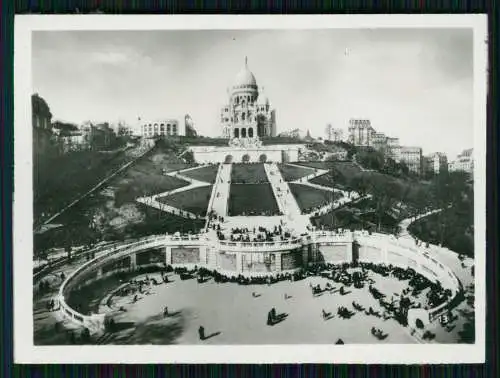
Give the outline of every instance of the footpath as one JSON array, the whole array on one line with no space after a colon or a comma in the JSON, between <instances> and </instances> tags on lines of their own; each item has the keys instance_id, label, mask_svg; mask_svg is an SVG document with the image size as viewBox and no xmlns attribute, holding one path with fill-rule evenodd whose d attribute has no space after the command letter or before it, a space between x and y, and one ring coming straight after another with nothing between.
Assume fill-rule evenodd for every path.
<instances>
[{"instance_id":1,"label":"footpath","mask_svg":"<svg viewBox=\"0 0 500 378\"><path fill-rule=\"evenodd\" d=\"M207 213L208 214L212 212L219 216L226 217L227 215L228 202L230 190L230 183L232 167L232 164L220 164L215 181L212 192L210 201L208 206Z\"/></svg>"},{"instance_id":2,"label":"footpath","mask_svg":"<svg viewBox=\"0 0 500 378\"><path fill-rule=\"evenodd\" d=\"M286 218L288 227L292 228L297 234L301 234L307 231L307 227L311 225L308 216L303 215L290 189L288 184L284 179L276 163L272 163L270 164L264 164L264 168L276 199L279 208Z\"/></svg>"}]
</instances>

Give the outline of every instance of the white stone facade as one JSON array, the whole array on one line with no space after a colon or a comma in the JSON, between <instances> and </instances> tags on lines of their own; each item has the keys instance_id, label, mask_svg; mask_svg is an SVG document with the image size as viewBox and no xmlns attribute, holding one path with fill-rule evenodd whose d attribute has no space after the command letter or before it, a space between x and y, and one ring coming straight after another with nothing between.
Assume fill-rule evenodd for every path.
<instances>
[{"instance_id":1,"label":"white stone facade","mask_svg":"<svg viewBox=\"0 0 500 378\"><path fill-rule=\"evenodd\" d=\"M463 171L472 174L473 172L474 166L473 149L468 149L460 153L455 160L449 163L448 167L450 171Z\"/></svg>"},{"instance_id":2,"label":"white stone facade","mask_svg":"<svg viewBox=\"0 0 500 378\"><path fill-rule=\"evenodd\" d=\"M222 147L200 146L195 146L191 147L196 162L201 164L218 163L225 162L225 163L254 162L291 162L298 161L298 153L300 148L304 148L304 145L270 145L272 146L250 147Z\"/></svg>"},{"instance_id":3,"label":"white stone facade","mask_svg":"<svg viewBox=\"0 0 500 378\"><path fill-rule=\"evenodd\" d=\"M272 137L276 136L276 121L275 110L271 108L269 100L265 95L262 87L259 91L256 80L252 72L248 68L247 62L245 59L245 66L237 76L234 84L228 91L230 101L221 108L220 119L223 137L228 138L241 138Z\"/></svg>"},{"instance_id":4,"label":"white stone facade","mask_svg":"<svg viewBox=\"0 0 500 378\"><path fill-rule=\"evenodd\" d=\"M176 136L185 135L184 129L184 125L179 123L177 119L159 119L151 121L142 121L140 125L141 131L141 136L145 138L158 137L172 137Z\"/></svg>"}]
</instances>

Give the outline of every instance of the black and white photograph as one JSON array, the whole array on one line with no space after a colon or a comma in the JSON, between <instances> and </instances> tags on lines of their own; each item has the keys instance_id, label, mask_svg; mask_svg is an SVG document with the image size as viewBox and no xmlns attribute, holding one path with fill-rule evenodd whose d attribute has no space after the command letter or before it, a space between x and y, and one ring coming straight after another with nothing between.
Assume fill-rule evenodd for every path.
<instances>
[{"instance_id":1,"label":"black and white photograph","mask_svg":"<svg viewBox=\"0 0 500 378\"><path fill-rule=\"evenodd\" d=\"M21 362L340 362L443 363L484 361L485 279L485 194L487 42L485 15L401 16L384 16L16 16L15 61L15 161L14 242L15 359Z\"/></svg>"}]
</instances>

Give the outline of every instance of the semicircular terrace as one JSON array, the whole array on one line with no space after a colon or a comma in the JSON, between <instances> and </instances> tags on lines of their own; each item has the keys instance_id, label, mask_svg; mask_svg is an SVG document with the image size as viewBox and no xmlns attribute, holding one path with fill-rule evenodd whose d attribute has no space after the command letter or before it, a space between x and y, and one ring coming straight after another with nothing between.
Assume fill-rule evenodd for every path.
<instances>
[{"instance_id":1,"label":"semicircular terrace","mask_svg":"<svg viewBox=\"0 0 500 378\"><path fill-rule=\"evenodd\" d=\"M92 332L99 332L104 330L106 314L83 314L70 307L67 301L70 292L93 282L121 272L130 272L144 267L169 265L173 267L198 268L202 267L230 277L275 276L281 274L296 272L311 264L341 264L355 262L361 262L390 265L402 268L411 268L432 282L438 283L445 289L449 289L452 294L445 302L432 309L413 308L408 311L408 323L410 328L415 328L419 319L424 324L428 324L449 308L454 299L462 290L462 285L452 270L435 258L431 252L433 245L428 248L417 247L406 240L398 239L392 235L378 234L371 234L367 232L348 232L316 231L302 237L284 241L268 242L242 242L220 241L208 234L178 236L166 235L144 238L126 245L114 246L97 257L84 264L70 274L61 285L58 296L61 314L72 321L87 328Z\"/></svg>"}]
</instances>

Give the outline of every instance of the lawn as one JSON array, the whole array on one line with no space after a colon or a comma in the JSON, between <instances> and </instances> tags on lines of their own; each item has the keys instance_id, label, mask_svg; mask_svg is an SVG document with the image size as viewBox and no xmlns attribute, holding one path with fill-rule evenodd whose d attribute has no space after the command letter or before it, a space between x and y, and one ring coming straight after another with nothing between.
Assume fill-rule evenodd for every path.
<instances>
[{"instance_id":1,"label":"lawn","mask_svg":"<svg viewBox=\"0 0 500 378\"><path fill-rule=\"evenodd\" d=\"M314 208L325 205L342 196L342 194L338 193L333 193L329 191L324 190L311 187L306 185L290 183L289 185L290 189L296 200L300 208L304 212L310 212L314 210Z\"/></svg>"},{"instance_id":2,"label":"lawn","mask_svg":"<svg viewBox=\"0 0 500 378\"><path fill-rule=\"evenodd\" d=\"M100 195L95 195L94 197L86 199L78 204L67 212L63 213L56 221L63 226L51 229L41 234L34 234L34 251L41 251L53 248L63 248L67 246L75 246L92 244L102 240L123 240L129 238L139 238L145 236L159 234L190 231L197 232L204 227L204 220L192 220L165 212L137 202L117 207L113 206L112 200ZM96 227L91 227L93 217L97 213L101 219Z\"/></svg>"},{"instance_id":3,"label":"lawn","mask_svg":"<svg viewBox=\"0 0 500 378\"><path fill-rule=\"evenodd\" d=\"M338 228L360 230L370 230L375 231L377 228L377 221L376 216L373 212L369 212L359 215L356 214L353 208L346 206L329 212L325 214L311 218L311 223L315 226L319 228L324 226L327 229L334 229ZM387 214L382 217L380 232L393 233L398 231L398 222L394 218Z\"/></svg>"},{"instance_id":4,"label":"lawn","mask_svg":"<svg viewBox=\"0 0 500 378\"><path fill-rule=\"evenodd\" d=\"M283 177L287 182L294 181L303 177L311 174L314 173L314 170L309 168L304 168L298 167L294 165L284 164L278 164L278 167Z\"/></svg>"},{"instance_id":5,"label":"lawn","mask_svg":"<svg viewBox=\"0 0 500 378\"><path fill-rule=\"evenodd\" d=\"M197 180L214 184L217 175L218 169L218 165L208 165L199 168L186 171L181 173L183 175L191 178Z\"/></svg>"},{"instance_id":6,"label":"lawn","mask_svg":"<svg viewBox=\"0 0 500 378\"><path fill-rule=\"evenodd\" d=\"M231 184L230 189L228 208L228 216L235 216L242 215L253 216L267 215L269 216L279 214L279 209L277 204L270 184L251 184L247 185L239 184Z\"/></svg>"},{"instance_id":7,"label":"lawn","mask_svg":"<svg viewBox=\"0 0 500 378\"><path fill-rule=\"evenodd\" d=\"M183 210L188 211L201 216L205 216L212 191L212 186L205 186L183 191L162 197L157 198L158 201Z\"/></svg>"},{"instance_id":8,"label":"lawn","mask_svg":"<svg viewBox=\"0 0 500 378\"><path fill-rule=\"evenodd\" d=\"M204 226L206 222L202 219L196 219L198 220L188 219L162 211L143 204L138 204L138 207L143 215L144 219L142 222L127 225L125 232L128 237L137 238L149 235L162 234L167 233L172 234L176 232L180 232L182 233L190 231L195 233L200 231Z\"/></svg>"},{"instance_id":9,"label":"lawn","mask_svg":"<svg viewBox=\"0 0 500 378\"><path fill-rule=\"evenodd\" d=\"M294 163L295 164L303 166L307 168L318 169L330 169L333 164L333 162L327 161L302 161Z\"/></svg>"},{"instance_id":10,"label":"lawn","mask_svg":"<svg viewBox=\"0 0 500 378\"><path fill-rule=\"evenodd\" d=\"M315 226L319 228L323 227L323 226L327 229L341 228L348 229L364 229L365 225L361 219L353 213L350 209L344 208L339 208L341 209L331 211L318 217L311 218L311 223Z\"/></svg>"},{"instance_id":11,"label":"lawn","mask_svg":"<svg viewBox=\"0 0 500 378\"><path fill-rule=\"evenodd\" d=\"M115 198L116 206L118 206L135 201L136 198L169 191L189 185L189 182L175 177L164 175L156 171L146 171L142 165L137 167L133 167L115 181L114 179L112 184L115 189Z\"/></svg>"},{"instance_id":12,"label":"lawn","mask_svg":"<svg viewBox=\"0 0 500 378\"><path fill-rule=\"evenodd\" d=\"M232 164L231 178L231 182L237 184L244 184L267 183L268 181L267 175L262 163L255 163L251 164L245 163L239 164Z\"/></svg>"}]
</instances>

